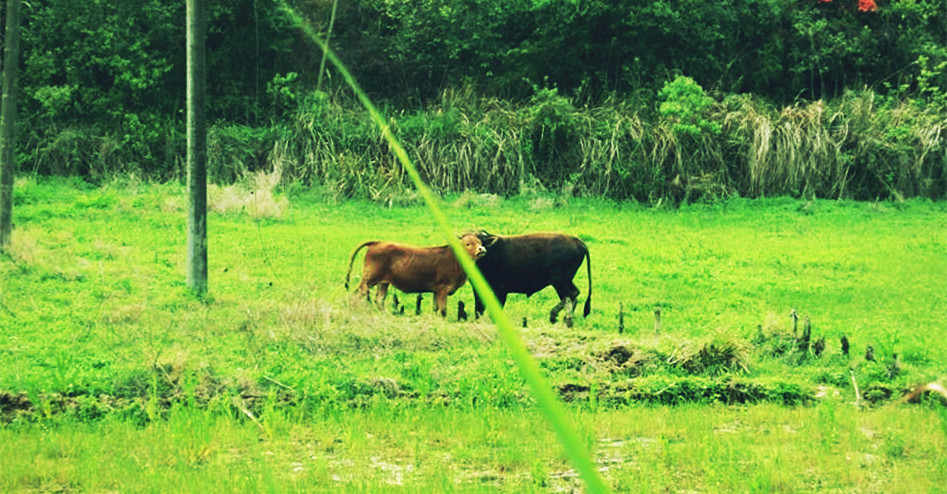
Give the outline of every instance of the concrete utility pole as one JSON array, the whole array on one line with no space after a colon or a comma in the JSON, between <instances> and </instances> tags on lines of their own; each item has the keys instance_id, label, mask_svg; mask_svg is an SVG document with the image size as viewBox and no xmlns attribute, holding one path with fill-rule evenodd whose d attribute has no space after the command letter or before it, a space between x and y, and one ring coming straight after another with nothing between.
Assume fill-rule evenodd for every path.
<instances>
[{"instance_id":1,"label":"concrete utility pole","mask_svg":"<svg viewBox=\"0 0 947 494\"><path fill-rule=\"evenodd\" d=\"M207 137L205 111L206 78L205 49L205 15L204 0L187 0L186 6L187 26L186 42L187 58L187 147L188 193L189 199L187 229L187 284L192 293L199 295L206 293L208 284L207 249L207 198L206 165L207 160L206 143Z\"/></svg>"},{"instance_id":2,"label":"concrete utility pole","mask_svg":"<svg viewBox=\"0 0 947 494\"><path fill-rule=\"evenodd\" d=\"M16 116L16 84L18 76L19 36L19 22L20 0L7 0L6 36L3 63L2 106L0 110L0 253L7 249L11 241L12 231L12 201L14 166L13 152L15 141L15 135L14 131Z\"/></svg>"}]
</instances>

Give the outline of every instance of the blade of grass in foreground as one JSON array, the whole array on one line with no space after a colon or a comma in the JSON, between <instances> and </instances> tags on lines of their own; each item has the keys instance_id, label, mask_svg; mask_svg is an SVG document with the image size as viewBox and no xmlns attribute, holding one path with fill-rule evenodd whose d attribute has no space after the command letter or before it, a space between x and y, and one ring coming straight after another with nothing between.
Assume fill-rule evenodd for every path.
<instances>
[{"instance_id":1,"label":"blade of grass in foreground","mask_svg":"<svg viewBox=\"0 0 947 494\"><path fill-rule=\"evenodd\" d=\"M447 218L439 206L436 198L423 181L404 149L390 131L390 127L344 65L314 32L306 21L285 3L281 2L283 8L308 37L318 44L355 93L381 131L388 144L410 177L476 290L484 301L486 310L490 315L540 408L553 428L570 459L591 493L603 493L609 491L575 430L570 424L566 412L541 373L538 365L515 330L511 320L501 307L499 302L473 261L465 251L454 234Z\"/></svg>"}]
</instances>

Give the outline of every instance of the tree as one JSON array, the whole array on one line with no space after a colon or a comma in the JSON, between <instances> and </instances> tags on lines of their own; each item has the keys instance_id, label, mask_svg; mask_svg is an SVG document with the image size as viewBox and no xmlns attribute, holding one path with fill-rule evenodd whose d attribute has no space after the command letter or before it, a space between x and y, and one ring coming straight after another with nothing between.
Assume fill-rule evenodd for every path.
<instances>
[{"instance_id":1,"label":"tree","mask_svg":"<svg viewBox=\"0 0 947 494\"><path fill-rule=\"evenodd\" d=\"M4 53L3 82L2 91L2 109L0 109L0 251L4 250L10 243L12 232L12 200L14 165L13 159L14 137L14 128L16 113L16 103L15 90L18 71L19 33L19 18L20 0L7 0L6 43Z\"/></svg>"},{"instance_id":2,"label":"tree","mask_svg":"<svg viewBox=\"0 0 947 494\"><path fill-rule=\"evenodd\" d=\"M206 182L207 138L204 98L206 93L205 20L204 0L187 0L186 16L187 30L186 42L187 58L187 118L187 149L188 191L189 199L187 229L187 283L190 290L198 296L207 292L207 225L206 204L207 186Z\"/></svg>"}]
</instances>

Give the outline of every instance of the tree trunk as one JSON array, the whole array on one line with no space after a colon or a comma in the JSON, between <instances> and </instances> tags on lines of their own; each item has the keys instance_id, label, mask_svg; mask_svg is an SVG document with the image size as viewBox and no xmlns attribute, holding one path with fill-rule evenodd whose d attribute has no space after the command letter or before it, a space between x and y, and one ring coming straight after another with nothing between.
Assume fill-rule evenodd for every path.
<instances>
[{"instance_id":1,"label":"tree trunk","mask_svg":"<svg viewBox=\"0 0 947 494\"><path fill-rule=\"evenodd\" d=\"M204 0L187 0L186 8L187 24L186 44L187 48L187 155L189 205L187 227L187 284L192 293L202 296L207 290L207 221L206 144L207 136L204 104L206 79L205 52L205 17Z\"/></svg>"},{"instance_id":2,"label":"tree trunk","mask_svg":"<svg viewBox=\"0 0 947 494\"><path fill-rule=\"evenodd\" d=\"M0 252L4 251L10 244L12 232L12 201L14 166L13 150L15 142L16 98L15 92L18 72L19 38L19 20L20 0L7 0L6 40L3 62L2 108L0 112Z\"/></svg>"}]
</instances>

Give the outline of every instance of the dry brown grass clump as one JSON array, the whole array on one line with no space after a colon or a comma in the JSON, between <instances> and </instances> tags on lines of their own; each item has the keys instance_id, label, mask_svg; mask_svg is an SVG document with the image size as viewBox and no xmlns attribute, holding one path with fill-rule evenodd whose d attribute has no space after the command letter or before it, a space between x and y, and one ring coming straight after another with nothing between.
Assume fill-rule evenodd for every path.
<instances>
[{"instance_id":1,"label":"dry brown grass clump","mask_svg":"<svg viewBox=\"0 0 947 494\"><path fill-rule=\"evenodd\" d=\"M748 371L749 355L749 347L743 342L737 339L718 336L709 341L697 345L691 344L683 346L668 357L668 363L693 374L718 374L728 372Z\"/></svg>"},{"instance_id":2,"label":"dry brown grass clump","mask_svg":"<svg viewBox=\"0 0 947 494\"><path fill-rule=\"evenodd\" d=\"M211 210L220 213L241 213L246 214L256 219L281 219L289 208L289 200L284 196L278 196L275 192L276 187L280 184L282 174L279 167L275 167L271 173L257 172L248 174L243 181L231 185L223 186L209 185L208 190L208 205Z\"/></svg>"}]
</instances>

